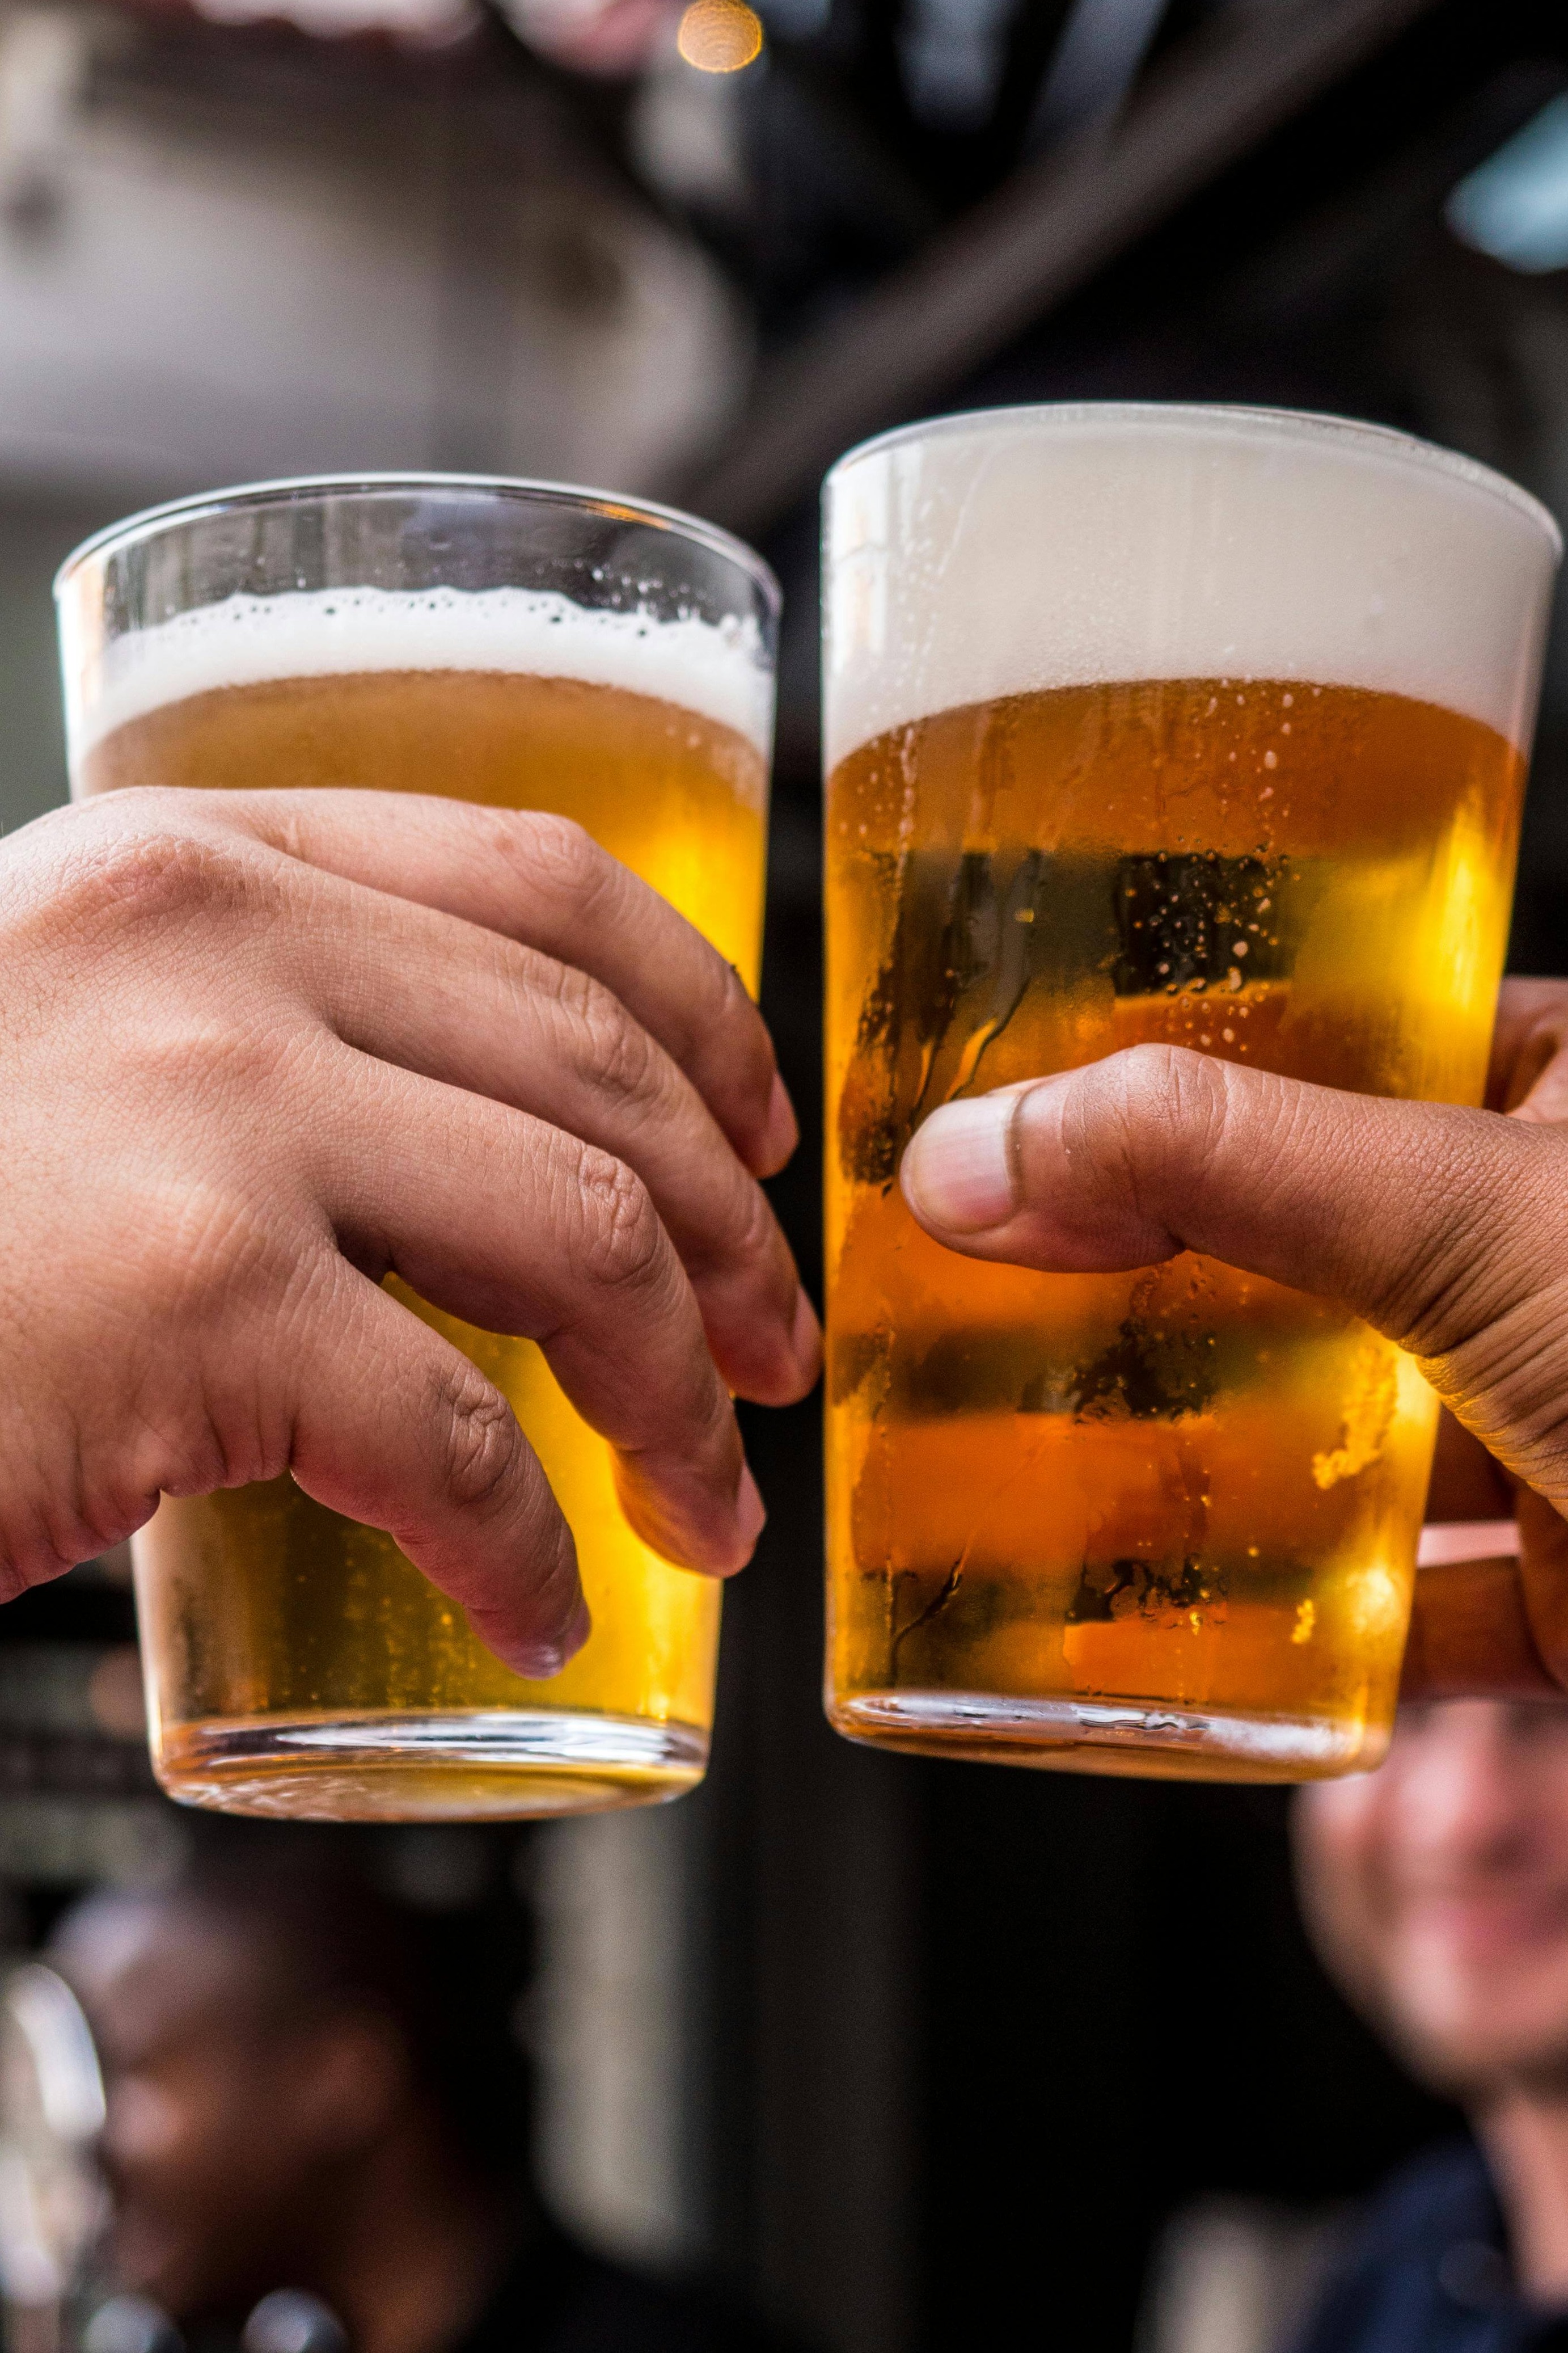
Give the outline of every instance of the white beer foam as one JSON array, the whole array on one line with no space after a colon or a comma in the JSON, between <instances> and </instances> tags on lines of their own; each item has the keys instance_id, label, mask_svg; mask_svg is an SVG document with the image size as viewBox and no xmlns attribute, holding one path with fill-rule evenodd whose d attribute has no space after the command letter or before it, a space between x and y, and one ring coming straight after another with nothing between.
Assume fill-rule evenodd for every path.
<instances>
[{"instance_id":1,"label":"white beer foam","mask_svg":"<svg viewBox=\"0 0 1568 2353\"><path fill-rule=\"evenodd\" d=\"M948 709L1028 691L1150 678L1274 679L1391 691L1479 718L1528 752L1559 535L1544 508L1487 470L1400 435L1331 419L1258 411L1089 405L960 416L852 451L829 478L825 735L829 766L881 733Z\"/></svg>"},{"instance_id":2,"label":"white beer foam","mask_svg":"<svg viewBox=\"0 0 1568 2353\"><path fill-rule=\"evenodd\" d=\"M659 620L645 613L591 609L557 594L520 589L395 591L359 587L231 597L115 639L89 665L70 727L72 765L117 727L159 708L215 689L367 671L468 670L565 678L653 696L734 729L767 756L772 735L773 688L755 621Z\"/></svg>"}]
</instances>

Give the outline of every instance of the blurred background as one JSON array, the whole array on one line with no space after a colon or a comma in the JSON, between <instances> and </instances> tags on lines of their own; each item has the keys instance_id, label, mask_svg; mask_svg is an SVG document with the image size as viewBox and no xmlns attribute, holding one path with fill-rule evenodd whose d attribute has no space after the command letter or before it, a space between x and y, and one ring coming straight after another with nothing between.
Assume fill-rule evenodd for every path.
<instances>
[{"instance_id":1,"label":"blurred background","mask_svg":"<svg viewBox=\"0 0 1568 2353\"><path fill-rule=\"evenodd\" d=\"M338 469L436 467L537 474L679 500L755 539L787 593L765 1003L808 1137L820 1107L816 498L825 466L857 437L946 407L1084 396L1257 401L1340 411L1406 427L1500 467L1568 519L1568 11L1548 0L245 0L0 1L0 822L14 828L65 797L49 577L79 536L141 503L226 481ZM587 2242L654 2266L705 2265L823 2353L904 2353L1000 2337L1104 2353L1258 2353L1346 2202L1443 2123L1328 1989L1295 1922L1281 1796L899 1762L837 1743L821 1721L818 1425L816 1401L748 1432L773 1516L755 1566L728 1599L715 1764L702 1792L676 1808L521 1831L366 1833L366 1864L391 1901L527 1950L512 2028L537 2076L516 2126L553 2209ZM111 1558L0 1611L0 1944L20 1962L85 1888L157 1888L184 1867L192 1833L146 1772L125 1565ZM1528 816L1511 965L1548 973L1568 960L1568 628L1559 616ZM47 2353L58 2284L10 2140L0 2138L0 2278L14 2349ZM775 1190L815 1289L821 1265L811 1149ZM0 2101L16 2126L16 2025L0 2019Z\"/></svg>"}]
</instances>

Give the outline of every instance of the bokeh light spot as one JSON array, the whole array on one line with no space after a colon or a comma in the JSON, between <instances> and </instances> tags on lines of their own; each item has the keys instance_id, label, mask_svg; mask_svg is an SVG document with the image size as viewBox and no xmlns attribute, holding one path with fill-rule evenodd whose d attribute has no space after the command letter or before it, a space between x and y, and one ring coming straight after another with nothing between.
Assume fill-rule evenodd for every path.
<instances>
[{"instance_id":1,"label":"bokeh light spot","mask_svg":"<svg viewBox=\"0 0 1568 2353\"><path fill-rule=\"evenodd\" d=\"M742 0L692 0L680 18L678 34L679 53L687 63L705 72L733 72L748 65L762 52L764 31L758 15Z\"/></svg>"}]
</instances>

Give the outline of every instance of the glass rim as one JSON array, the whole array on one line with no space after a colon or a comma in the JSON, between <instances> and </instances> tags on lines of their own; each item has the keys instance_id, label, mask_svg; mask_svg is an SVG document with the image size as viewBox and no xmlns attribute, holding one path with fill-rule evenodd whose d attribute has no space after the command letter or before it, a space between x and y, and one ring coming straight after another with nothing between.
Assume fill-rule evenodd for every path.
<instances>
[{"instance_id":1,"label":"glass rim","mask_svg":"<svg viewBox=\"0 0 1568 2353\"><path fill-rule=\"evenodd\" d=\"M1390 458L1489 493L1536 525L1562 559L1563 531L1548 508L1529 491L1481 461L1397 428L1328 412L1240 404L1139 401L1066 401L1056 403L1024 403L948 413L884 431L852 447L835 462L824 480L825 493L843 473L866 458L903 443L955 435L969 427L1035 423L1068 425L1099 421L1132 427L1159 423L1226 424L1263 439L1378 444Z\"/></svg>"},{"instance_id":2,"label":"glass rim","mask_svg":"<svg viewBox=\"0 0 1568 2353\"><path fill-rule=\"evenodd\" d=\"M186 495L138 511L91 533L65 557L55 575L51 592L58 602L74 575L89 560L155 535L169 523L247 507L280 506L313 494L350 495L384 491L472 491L601 513L605 518L644 523L692 543L735 564L762 593L775 623L783 605L782 588L772 568L753 548L719 525L662 502L550 480L416 470L289 477L240 484Z\"/></svg>"}]
</instances>

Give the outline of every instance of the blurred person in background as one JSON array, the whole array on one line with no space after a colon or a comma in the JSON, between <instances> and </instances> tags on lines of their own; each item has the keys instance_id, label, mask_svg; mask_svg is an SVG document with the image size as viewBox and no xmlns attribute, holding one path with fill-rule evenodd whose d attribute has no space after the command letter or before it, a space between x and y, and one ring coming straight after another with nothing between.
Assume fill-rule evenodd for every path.
<instances>
[{"instance_id":1,"label":"blurred person in background","mask_svg":"<svg viewBox=\"0 0 1568 2353\"><path fill-rule=\"evenodd\" d=\"M285 2288L319 2299L339 2320L358 2353L769 2353L764 2329L698 2290L649 2279L589 2254L548 2221L527 2184L531 2080L513 2028L524 1975L488 1916L419 1912L384 1894L337 1846L308 1860L222 1845L202 1850L182 1881L163 1893L96 1893L65 1916L48 1956L83 2001L100 2053L108 2106L100 2153L111 2199L111 2263L120 2286L154 2303L188 2336L235 2336L259 2298Z\"/></svg>"},{"instance_id":2,"label":"blurred person in background","mask_svg":"<svg viewBox=\"0 0 1568 2353\"><path fill-rule=\"evenodd\" d=\"M1427 1703L1403 1711L1388 1759L1378 1772L1303 1790L1294 1818L1303 1909L1321 1957L1348 1997L1421 2080L1463 2105L1476 2137L1436 2148L1403 2169L1374 2203L1302 2340L1299 2353L1510 2353L1568 2345L1568 1702L1534 1700Z\"/></svg>"}]
</instances>

